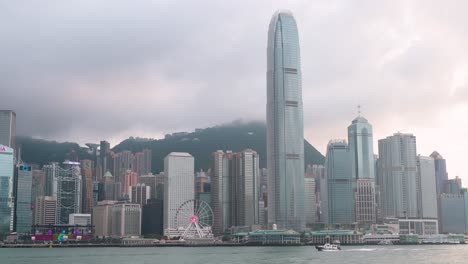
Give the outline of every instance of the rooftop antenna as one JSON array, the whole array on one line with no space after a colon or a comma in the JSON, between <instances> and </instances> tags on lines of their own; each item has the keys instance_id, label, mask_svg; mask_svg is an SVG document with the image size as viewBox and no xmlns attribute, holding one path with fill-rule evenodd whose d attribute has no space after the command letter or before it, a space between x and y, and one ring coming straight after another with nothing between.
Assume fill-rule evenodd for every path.
<instances>
[{"instance_id":1,"label":"rooftop antenna","mask_svg":"<svg viewBox=\"0 0 468 264\"><path fill-rule=\"evenodd\" d=\"M361 117L361 105L359 105L357 106L358 112L358 117Z\"/></svg>"}]
</instances>

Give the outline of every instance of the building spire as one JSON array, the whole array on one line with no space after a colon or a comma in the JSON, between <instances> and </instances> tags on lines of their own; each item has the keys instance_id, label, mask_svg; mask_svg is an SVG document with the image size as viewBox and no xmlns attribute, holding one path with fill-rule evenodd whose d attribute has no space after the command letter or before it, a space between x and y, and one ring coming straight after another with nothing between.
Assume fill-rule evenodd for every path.
<instances>
[{"instance_id":1,"label":"building spire","mask_svg":"<svg viewBox=\"0 0 468 264\"><path fill-rule=\"evenodd\" d=\"M361 117L361 105L359 104L357 105L358 117Z\"/></svg>"}]
</instances>

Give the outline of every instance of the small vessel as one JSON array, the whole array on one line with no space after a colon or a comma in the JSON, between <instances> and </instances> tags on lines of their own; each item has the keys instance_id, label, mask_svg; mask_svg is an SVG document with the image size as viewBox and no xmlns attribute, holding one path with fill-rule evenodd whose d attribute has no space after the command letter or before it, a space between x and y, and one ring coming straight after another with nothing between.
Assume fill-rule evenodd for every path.
<instances>
[{"instance_id":1,"label":"small vessel","mask_svg":"<svg viewBox=\"0 0 468 264\"><path fill-rule=\"evenodd\" d=\"M327 243L322 246L316 246L315 248L319 251L337 251L341 250L341 249L340 245L336 244L333 244Z\"/></svg>"},{"instance_id":2,"label":"small vessel","mask_svg":"<svg viewBox=\"0 0 468 264\"><path fill-rule=\"evenodd\" d=\"M393 245L393 242L390 240L386 240L385 239L381 240L378 244L379 245Z\"/></svg>"}]
</instances>

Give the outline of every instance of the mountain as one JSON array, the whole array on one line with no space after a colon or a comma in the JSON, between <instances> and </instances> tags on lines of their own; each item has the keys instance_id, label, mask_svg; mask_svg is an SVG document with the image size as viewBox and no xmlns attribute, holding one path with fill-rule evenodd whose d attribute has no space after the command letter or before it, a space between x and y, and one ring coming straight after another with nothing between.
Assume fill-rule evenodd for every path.
<instances>
[{"instance_id":1,"label":"mountain","mask_svg":"<svg viewBox=\"0 0 468 264\"><path fill-rule=\"evenodd\" d=\"M211 165L211 154L217 150L230 150L237 152L249 148L258 152L260 156L260 168L266 168L266 127L265 123L259 122L249 122L247 123L238 121L229 124L212 127L204 129L197 129L191 133L175 133L171 135L167 135L165 139L155 140L147 140L131 138L125 140L113 148L114 152L129 150L136 152L140 151L145 148L152 149L152 170L158 172L163 171L163 160L165 156L171 152L187 152L195 157L195 166L196 170L207 170ZM305 140L304 144L305 158L305 165L310 164L324 164L324 156Z\"/></svg>"},{"instance_id":2,"label":"mountain","mask_svg":"<svg viewBox=\"0 0 468 264\"><path fill-rule=\"evenodd\" d=\"M113 152L119 152L125 150L129 150L133 152L137 152L147 148L152 150L152 168L153 172L158 172L163 171L163 160L165 156L171 152L187 152L191 154L195 157L195 166L196 170L207 170L211 165L211 153L217 150L231 150L235 152L249 148L258 152L260 156L260 168L266 168L266 128L265 123L259 122L242 122L238 121L228 124L202 129L197 129L191 133L181 132L168 135L163 139L156 140L152 139L130 138L123 141L113 148ZM21 145L22 157L22 161L32 164L43 165L53 161L61 162L73 155L77 155L79 159L92 159L91 155L77 144L68 142L62 143L25 137L17 137L17 145ZM313 147L310 143L304 140L305 164L324 164L324 156Z\"/></svg>"}]
</instances>

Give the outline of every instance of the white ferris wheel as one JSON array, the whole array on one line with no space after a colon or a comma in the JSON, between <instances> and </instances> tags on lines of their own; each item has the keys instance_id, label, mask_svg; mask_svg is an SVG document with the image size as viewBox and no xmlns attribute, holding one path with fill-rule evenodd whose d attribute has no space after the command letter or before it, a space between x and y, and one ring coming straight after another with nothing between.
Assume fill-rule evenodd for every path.
<instances>
[{"instance_id":1,"label":"white ferris wheel","mask_svg":"<svg viewBox=\"0 0 468 264\"><path fill-rule=\"evenodd\" d=\"M209 204L204 201L200 200L191 199L181 204L177 210L174 219L174 226L179 230L180 239L200 239L213 238L211 226L213 221L213 212Z\"/></svg>"}]
</instances>

